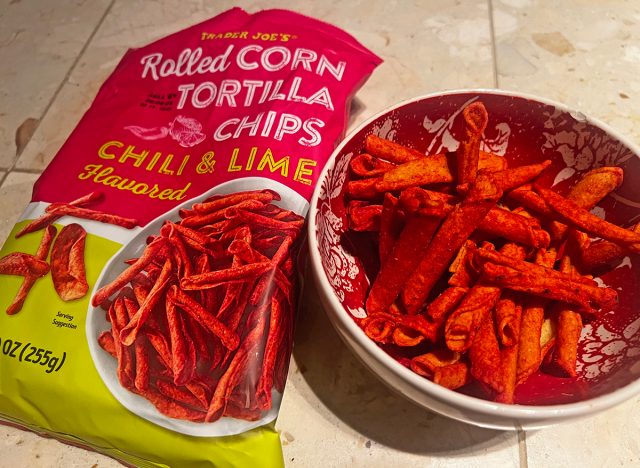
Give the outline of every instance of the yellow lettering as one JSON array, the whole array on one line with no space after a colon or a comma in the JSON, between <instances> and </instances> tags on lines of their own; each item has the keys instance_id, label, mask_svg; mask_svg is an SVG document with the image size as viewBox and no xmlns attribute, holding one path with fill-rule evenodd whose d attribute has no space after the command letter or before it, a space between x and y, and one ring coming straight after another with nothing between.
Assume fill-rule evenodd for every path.
<instances>
[{"instance_id":1,"label":"yellow lettering","mask_svg":"<svg viewBox=\"0 0 640 468\"><path fill-rule=\"evenodd\" d=\"M133 193L137 195L140 194L144 194L149 190L149 186L147 184L143 183L138 183L140 184L137 184L131 189Z\"/></svg>"},{"instance_id":2,"label":"yellow lettering","mask_svg":"<svg viewBox=\"0 0 640 468\"><path fill-rule=\"evenodd\" d=\"M162 155L162 153L160 152L156 152L149 163L146 168L147 171L151 171L155 166L158 161Z\"/></svg>"},{"instance_id":3,"label":"yellow lettering","mask_svg":"<svg viewBox=\"0 0 640 468\"><path fill-rule=\"evenodd\" d=\"M111 146L121 148L125 145L121 142L116 140L107 142L100 147L98 151L98 156L103 159L115 159L116 155L112 153L108 153L107 151Z\"/></svg>"},{"instance_id":4,"label":"yellow lettering","mask_svg":"<svg viewBox=\"0 0 640 468\"><path fill-rule=\"evenodd\" d=\"M167 198L170 200L181 200L185 198L186 194L186 192L191 185L191 183L187 183L187 185L183 188L179 190L174 191L172 195Z\"/></svg>"},{"instance_id":5,"label":"yellow lettering","mask_svg":"<svg viewBox=\"0 0 640 468\"><path fill-rule=\"evenodd\" d=\"M102 168L102 164L89 164L84 167L85 172L79 174L78 177L80 180L84 180L89 178L93 176Z\"/></svg>"},{"instance_id":6,"label":"yellow lettering","mask_svg":"<svg viewBox=\"0 0 640 468\"><path fill-rule=\"evenodd\" d=\"M176 174L176 175L180 176L183 172L184 168L185 168L188 161L189 161L190 155L185 155L181 164Z\"/></svg>"},{"instance_id":7,"label":"yellow lettering","mask_svg":"<svg viewBox=\"0 0 640 468\"><path fill-rule=\"evenodd\" d=\"M308 167L314 167L318 164L316 161L309 159L301 158L298 163L297 168L294 175L294 180L307 185L311 185L313 181L304 176L309 176L313 174L313 169L309 169Z\"/></svg>"},{"instance_id":8,"label":"yellow lettering","mask_svg":"<svg viewBox=\"0 0 640 468\"><path fill-rule=\"evenodd\" d=\"M82 180L91 180L93 183L113 188L118 190L129 191L136 195L146 195L151 198L158 198L162 200L183 200L187 196L187 191L192 184L188 182L182 189L168 188L161 189L156 183L151 187L146 183L133 180L114 174L115 170L113 167L105 167L100 164L89 164L82 169L85 171L78 174L78 178Z\"/></svg>"},{"instance_id":9,"label":"yellow lettering","mask_svg":"<svg viewBox=\"0 0 640 468\"><path fill-rule=\"evenodd\" d=\"M228 168L228 172L234 172L242 170L242 166L237 165L236 163L239 152L239 148L234 148L229 164Z\"/></svg>"},{"instance_id":10,"label":"yellow lettering","mask_svg":"<svg viewBox=\"0 0 640 468\"><path fill-rule=\"evenodd\" d=\"M158 173L168 175L173 175L174 171L168 168L173 158L173 154L168 154L162 164L159 170L158 169Z\"/></svg>"},{"instance_id":11,"label":"yellow lettering","mask_svg":"<svg viewBox=\"0 0 640 468\"><path fill-rule=\"evenodd\" d=\"M136 183L135 181L131 180L124 178L126 179L122 179L122 181L116 185L115 184L115 188L117 188L120 190L132 190Z\"/></svg>"},{"instance_id":12,"label":"yellow lettering","mask_svg":"<svg viewBox=\"0 0 640 468\"><path fill-rule=\"evenodd\" d=\"M284 177L288 177L289 160L289 156L286 156L276 162L270 149L267 148L260 161L256 169L259 170L264 170L265 166L269 165L269 169L272 173L280 170L281 175Z\"/></svg>"},{"instance_id":13,"label":"yellow lettering","mask_svg":"<svg viewBox=\"0 0 640 468\"><path fill-rule=\"evenodd\" d=\"M110 186L114 188L118 188L118 186L121 182L123 178L117 175L110 175L110 176L102 178L101 181L103 185L105 185ZM104 175L99 173L95 180L99 180L101 175Z\"/></svg>"},{"instance_id":14,"label":"yellow lettering","mask_svg":"<svg viewBox=\"0 0 640 468\"><path fill-rule=\"evenodd\" d=\"M125 151L121 156L118 161L119 163L123 163L130 158L135 160L134 164L133 162L134 167L140 167L144 161L149 152L148 150L144 150L140 153L134 153L135 146L129 145Z\"/></svg>"},{"instance_id":15,"label":"yellow lettering","mask_svg":"<svg viewBox=\"0 0 640 468\"><path fill-rule=\"evenodd\" d=\"M108 178L108 176L114 172L114 169L111 167L107 167L102 169L96 174L96 175L94 179L95 182L99 183L103 183L105 182L102 182L103 179ZM107 184L105 183L106 186Z\"/></svg>"},{"instance_id":16,"label":"yellow lettering","mask_svg":"<svg viewBox=\"0 0 640 468\"><path fill-rule=\"evenodd\" d=\"M252 147L250 153L247 163L246 168L247 170L251 170L252 169L255 158L257 151L257 147Z\"/></svg>"},{"instance_id":17,"label":"yellow lettering","mask_svg":"<svg viewBox=\"0 0 640 468\"><path fill-rule=\"evenodd\" d=\"M160 192L157 198L161 199L159 200L164 200L169 199L169 197L173 194L173 190L171 189L165 189Z\"/></svg>"}]
</instances>

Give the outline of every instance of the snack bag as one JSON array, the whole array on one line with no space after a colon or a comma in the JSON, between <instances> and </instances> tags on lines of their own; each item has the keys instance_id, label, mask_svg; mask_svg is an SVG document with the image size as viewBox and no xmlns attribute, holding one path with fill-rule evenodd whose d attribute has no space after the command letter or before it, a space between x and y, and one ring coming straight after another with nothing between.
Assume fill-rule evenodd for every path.
<instances>
[{"instance_id":1,"label":"snack bag","mask_svg":"<svg viewBox=\"0 0 640 468\"><path fill-rule=\"evenodd\" d=\"M7 423L44 433L139 466L281 466L281 449L274 426L284 388L291 351L297 288L296 258L304 234L303 223L315 182L345 128L351 96L381 61L347 34L327 24L284 10L262 11L251 15L237 8L142 48L128 51L70 137L36 183L31 202L0 252L0 417Z\"/></svg>"}]
</instances>

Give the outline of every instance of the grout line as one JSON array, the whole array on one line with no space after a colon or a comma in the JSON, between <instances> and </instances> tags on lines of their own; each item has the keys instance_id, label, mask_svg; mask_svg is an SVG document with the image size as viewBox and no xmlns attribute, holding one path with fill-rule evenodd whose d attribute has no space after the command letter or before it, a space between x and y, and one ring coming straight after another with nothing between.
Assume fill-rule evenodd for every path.
<instances>
[{"instance_id":1,"label":"grout line","mask_svg":"<svg viewBox=\"0 0 640 468\"><path fill-rule=\"evenodd\" d=\"M43 171L42 170L32 169L14 169L10 170L7 170L3 176L0 176L0 188L10 174L16 173L27 174L37 175L39 176L41 175Z\"/></svg>"},{"instance_id":2,"label":"grout line","mask_svg":"<svg viewBox=\"0 0 640 468\"><path fill-rule=\"evenodd\" d=\"M528 459L526 441L526 432L520 427L518 427L517 432L518 443L519 455L519 462L520 460L519 467L522 468L528 468Z\"/></svg>"},{"instance_id":3,"label":"grout line","mask_svg":"<svg viewBox=\"0 0 640 468\"><path fill-rule=\"evenodd\" d=\"M14 173L16 172L19 173L35 174L38 175L40 174L44 171L40 169L35 169L23 168L25 169L19 168L14 168L7 172L7 175L9 172Z\"/></svg>"},{"instance_id":4,"label":"grout line","mask_svg":"<svg viewBox=\"0 0 640 468\"><path fill-rule=\"evenodd\" d=\"M7 170L7 175L16 168L20 156L24 150L26 148L50 109L70 77L82 57L109 13L114 5L115 0L111 0L111 1L100 18L96 26L79 52L60 83L49 102L43 111L33 132L20 154L16 154L13 164ZM28 172L28 170L20 170L24 172Z\"/></svg>"},{"instance_id":5,"label":"grout line","mask_svg":"<svg viewBox=\"0 0 640 468\"><path fill-rule=\"evenodd\" d=\"M496 46L495 31L493 9L493 4L492 0L488 0L489 21L491 41L492 55L493 75L493 79L495 88L499 88L498 74L497 59Z\"/></svg>"}]
</instances>

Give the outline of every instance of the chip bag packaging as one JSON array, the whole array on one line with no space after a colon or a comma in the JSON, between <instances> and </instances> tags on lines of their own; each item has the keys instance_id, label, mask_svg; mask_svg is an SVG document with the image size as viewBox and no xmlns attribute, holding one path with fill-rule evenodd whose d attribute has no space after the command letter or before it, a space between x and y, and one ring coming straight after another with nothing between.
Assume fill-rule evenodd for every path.
<instances>
[{"instance_id":1,"label":"chip bag packaging","mask_svg":"<svg viewBox=\"0 0 640 468\"><path fill-rule=\"evenodd\" d=\"M236 7L198 25L127 52L71 135L36 183L31 202L0 251L0 419L140 466L280 466L283 462L275 424L290 359L297 294L297 257L304 235L303 223L314 186L323 166L346 128L350 98L381 61L348 34L328 24L285 10L269 10L251 14Z\"/></svg>"}]
</instances>

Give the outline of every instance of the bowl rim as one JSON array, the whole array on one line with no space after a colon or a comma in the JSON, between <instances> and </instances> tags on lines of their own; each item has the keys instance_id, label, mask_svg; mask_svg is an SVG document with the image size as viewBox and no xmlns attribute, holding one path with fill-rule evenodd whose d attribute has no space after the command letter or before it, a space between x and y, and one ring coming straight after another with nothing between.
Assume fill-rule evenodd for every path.
<instances>
[{"instance_id":1,"label":"bowl rim","mask_svg":"<svg viewBox=\"0 0 640 468\"><path fill-rule=\"evenodd\" d=\"M495 95L521 98L552 106L569 114L577 120L591 124L598 127L630 149L640 159L640 148L634 143L607 124L582 112L554 100L516 91L488 88L461 88L424 94L407 99L378 111L357 126L345 136L330 156L318 179L310 202L308 227L309 253L312 268L315 272L316 284L322 288L321 293L330 307L336 312L333 316L360 346L381 365L416 389L452 406L497 417L523 421L555 420L559 421L593 414L617 405L640 393L640 378L609 393L577 402L551 405L526 405L498 403L467 395L443 387L413 372L395 360L369 338L344 309L328 281L323 267L316 235L317 228L316 215L322 183L326 178L330 169L334 167L336 158L351 139L365 127L377 119L397 109L419 101L445 96L463 94Z\"/></svg>"}]
</instances>

